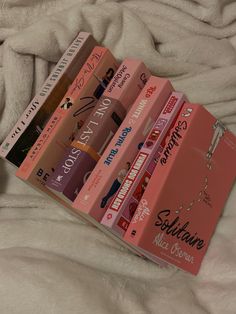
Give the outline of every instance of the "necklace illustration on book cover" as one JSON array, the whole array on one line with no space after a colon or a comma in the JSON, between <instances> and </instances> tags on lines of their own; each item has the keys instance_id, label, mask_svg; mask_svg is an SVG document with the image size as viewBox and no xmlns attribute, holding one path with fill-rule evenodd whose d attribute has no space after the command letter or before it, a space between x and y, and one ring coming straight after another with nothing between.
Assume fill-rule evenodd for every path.
<instances>
[{"instance_id":1,"label":"necklace illustration on book cover","mask_svg":"<svg viewBox=\"0 0 236 314\"><path fill-rule=\"evenodd\" d=\"M212 158L215 151L221 139L224 135L227 129L223 124L221 121L217 120L213 125L212 127L214 131L211 141L211 142L205 157L206 159L206 166L209 171L213 170L212 169ZM174 212L177 214L181 212L183 210L190 211L193 207L193 206L199 202L204 201L208 206L212 207L208 193L207 195L208 182L208 178L209 177L205 176L203 184L203 187L193 200L186 206L184 207L183 205L179 206L177 210ZM191 114L191 112L188 113ZM185 114L182 115L185 116Z\"/></svg>"}]
</instances>

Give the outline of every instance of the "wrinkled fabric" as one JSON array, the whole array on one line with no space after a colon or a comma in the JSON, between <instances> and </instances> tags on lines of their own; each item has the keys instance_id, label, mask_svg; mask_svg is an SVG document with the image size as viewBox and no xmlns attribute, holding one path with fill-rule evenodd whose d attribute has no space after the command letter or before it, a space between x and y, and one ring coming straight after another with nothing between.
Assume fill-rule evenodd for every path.
<instances>
[{"instance_id":1,"label":"wrinkled fabric","mask_svg":"<svg viewBox=\"0 0 236 314\"><path fill-rule=\"evenodd\" d=\"M93 313L162 314L185 313L198 314L213 313L236 314L236 185L232 190L197 277L172 268L162 269L151 262L143 260L125 249L95 228L82 222L79 218L46 197L38 193L14 176L15 169L1 159L0 169L0 313L7 314L48 314ZM190 101L202 104L236 134L236 1L212 0L180 1L172 0L129 0L125 1L65 0L0 0L0 142L4 139L67 47L80 30L91 32L97 41L110 49L119 61L127 57L141 58L153 74L169 78L176 90L184 92Z\"/></svg>"}]
</instances>

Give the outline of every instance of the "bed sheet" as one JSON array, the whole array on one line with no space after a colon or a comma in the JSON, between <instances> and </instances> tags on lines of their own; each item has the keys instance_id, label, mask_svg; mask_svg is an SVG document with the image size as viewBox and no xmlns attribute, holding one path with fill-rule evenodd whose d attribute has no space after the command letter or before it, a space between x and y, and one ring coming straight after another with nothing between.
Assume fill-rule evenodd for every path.
<instances>
[{"instance_id":1,"label":"bed sheet","mask_svg":"<svg viewBox=\"0 0 236 314\"><path fill-rule=\"evenodd\" d=\"M161 269L151 262L145 261L131 253L93 227L85 224L72 214L37 192L14 177L15 169L1 159L0 169L0 313L7 314L71 313L122 314L161 314L186 313L197 314L213 313L236 314L236 185L232 190L205 257L200 272L196 277L173 268ZM98 42L108 47L119 60L129 57L141 58L154 74L169 78L176 90L184 92L191 102L201 103L236 135L236 2L219 0L155 0L98 1L92 0L0 0L0 143L7 134L66 48L80 30L91 32Z\"/></svg>"}]
</instances>

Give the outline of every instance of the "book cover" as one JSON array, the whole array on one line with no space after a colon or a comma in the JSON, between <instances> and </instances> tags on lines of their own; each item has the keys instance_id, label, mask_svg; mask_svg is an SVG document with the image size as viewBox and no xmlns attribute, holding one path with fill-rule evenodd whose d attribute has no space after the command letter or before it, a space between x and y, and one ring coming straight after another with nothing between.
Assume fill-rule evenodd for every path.
<instances>
[{"instance_id":1,"label":"book cover","mask_svg":"<svg viewBox=\"0 0 236 314\"><path fill-rule=\"evenodd\" d=\"M165 138L173 122L186 99L183 93L173 92L170 96L147 137L141 149L136 157L120 187L108 208L101 222L103 224L109 228L111 228L113 232L122 237L127 229L142 196L146 188L158 161L163 148Z\"/></svg>"},{"instance_id":2,"label":"book cover","mask_svg":"<svg viewBox=\"0 0 236 314\"><path fill-rule=\"evenodd\" d=\"M173 88L168 80L151 76L116 133L81 190L74 202L73 207L77 210L88 214L98 221L101 221L107 207L118 190L134 159L142 145L147 135L168 98L173 90Z\"/></svg>"},{"instance_id":3,"label":"book cover","mask_svg":"<svg viewBox=\"0 0 236 314\"><path fill-rule=\"evenodd\" d=\"M88 57L92 50L96 46L96 42L91 34L81 31L65 52L39 91L32 100L0 147L0 156L14 165L14 166L19 167L25 158L27 154L41 133L52 114L59 104L67 90Z\"/></svg>"},{"instance_id":4,"label":"book cover","mask_svg":"<svg viewBox=\"0 0 236 314\"><path fill-rule=\"evenodd\" d=\"M116 61L108 49L96 46L93 50L89 57L78 74L57 108L48 122L38 139L29 152L27 156L16 173L21 179L29 181L33 185L40 186L45 191L45 183L54 170L57 164L63 156L66 149L74 139L76 133L89 115L99 98L102 94L106 86L113 76L118 66Z\"/></svg>"},{"instance_id":5,"label":"book cover","mask_svg":"<svg viewBox=\"0 0 236 314\"><path fill-rule=\"evenodd\" d=\"M142 250L164 260L170 264L193 274L197 274L204 256L229 193L236 176L236 138L221 122L216 120L203 106L185 103L172 130L157 165L124 237L127 242L138 247Z\"/></svg>"},{"instance_id":6,"label":"book cover","mask_svg":"<svg viewBox=\"0 0 236 314\"><path fill-rule=\"evenodd\" d=\"M133 59L125 59L122 63L90 115L75 137L75 139L67 150L52 176L49 179L46 185L54 191L68 199L68 201L74 201L80 190L107 146L116 132L130 107L137 97L150 75L149 71L141 61Z\"/></svg>"}]
</instances>

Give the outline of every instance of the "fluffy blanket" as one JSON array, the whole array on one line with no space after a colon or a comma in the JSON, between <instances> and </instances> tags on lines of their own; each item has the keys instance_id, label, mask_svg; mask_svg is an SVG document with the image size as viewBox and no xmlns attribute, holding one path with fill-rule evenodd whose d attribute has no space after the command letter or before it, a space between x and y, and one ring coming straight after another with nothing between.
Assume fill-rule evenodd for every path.
<instances>
[{"instance_id":1,"label":"fluffy blanket","mask_svg":"<svg viewBox=\"0 0 236 314\"><path fill-rule=\"evenodd\" d=\"M115 313L156 314L188 313L195 314L216 313L225 314L236 313L236 186L234 186L203 262L199 275L195 277L176 269L160 269L153 263L140 259L114 242L95 228L84 224L75 216L27 186L14 177L14 169L5 162L0 161L0 313L5 314L53 314L86 313L107 314ZM0 141L4 138L63 52L80 30L91 32L98 42L110 48L117 58L121 60L128 56L142 59L154 74L170 78L176 90L184 92L192 102L202 103L211 113L220 118L236 135L236 2L231 0L158 0L154 1L144 0L111 1L79 0L0 0Z\"/></svg>"}]
</instances>

